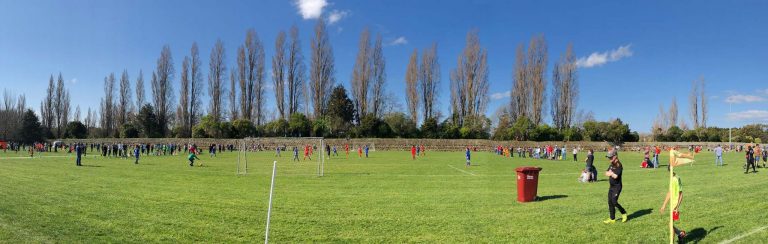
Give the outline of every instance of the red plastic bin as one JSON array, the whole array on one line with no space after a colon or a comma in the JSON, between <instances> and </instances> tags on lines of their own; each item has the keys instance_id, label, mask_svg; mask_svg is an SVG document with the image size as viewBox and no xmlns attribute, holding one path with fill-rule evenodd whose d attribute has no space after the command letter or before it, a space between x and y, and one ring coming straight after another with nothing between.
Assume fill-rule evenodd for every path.
<instances>
[{"instance_id":1,"label":"red plastic bin","mask_svg":"<svg viewBox=\"0 0 768 244\"><path fill-rule=\"evenodd\" d=\"M539 167L519 167L514 170L517 172L517 201L522 202L529 202L536 200L539 172L543 169Z\"/></svg>"}]
</instances>

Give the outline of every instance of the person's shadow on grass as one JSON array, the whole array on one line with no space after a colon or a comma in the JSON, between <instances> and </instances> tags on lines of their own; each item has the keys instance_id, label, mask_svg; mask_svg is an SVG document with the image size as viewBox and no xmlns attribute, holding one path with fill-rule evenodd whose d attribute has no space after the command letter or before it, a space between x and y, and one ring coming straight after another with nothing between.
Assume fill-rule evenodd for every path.
<instances>
[{"instance_id":1,"label":"person's shadow on grass","mask_svg":"<svg viewBox=\"0 0 768 244\"><path fill-rule=\"evenodd\" d=\"M704 239L707 235L713 232L718 229L724 227L722 226L716 226L709 230L708 231L702 228L695 228L688 232L686 238L684 239L686 243L698 243Z\"/></svg>"},{"instance_id":2,"label":"person's shadow on grass","mask_svg":"<svg viewBox=\"0 0 768 244\"><path fill-rule=\"evenodd\" d=\"M653 210L649 208L650 209L646 209L638 210L634 212L628 216L628 219L632 220L652 213Z\"/></svg>"}]
</instances>

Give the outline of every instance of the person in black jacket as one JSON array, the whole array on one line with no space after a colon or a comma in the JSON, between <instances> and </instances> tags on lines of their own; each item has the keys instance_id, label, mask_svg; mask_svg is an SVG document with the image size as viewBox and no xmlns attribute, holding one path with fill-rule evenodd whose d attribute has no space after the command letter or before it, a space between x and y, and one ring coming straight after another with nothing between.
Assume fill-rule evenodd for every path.
<instances>
[{"instance_id":1,"label":"person in black jacket","mask_svg":"<svg viewBox=\"0 0 768 244\"><path fill-rule=\"evenodd\" d=\"M746 152L746 159L747 161L745 167L745 174L749 173L749 167L751 164L753 171L751 172L755 173L757 172L755 167L754 149L750 146L748 146Z\"/></svg>"},{"instance_id":2,"label":"person in black jacket","mask_svg":"<svg viewBox=\"0 0 768 244\"><path fill-rule=\"evenodd\" d=\"M610 218L602 222L608 224L612 224L616 222L615 214L615 210L617 207L622 215L621 221L622 223L627 221L627 213L625 209L618 203L618 199L620 195L622 188L622 177L623 167L617 156L614 155L611 159L611 163L609 169L604 173L609 179L608 205L609 207Z\"/></svg>"},{"instance_id":3,"label":"person in black jacket","mask_svg":"<svg viewBox=\"0 0 768 244\"><path fill-rule=\"evenodd\" d=\"M597 171L594 165L594 151L590 148L587 155L585 160L586 164L586 168L591 175L589 182L597 182Z\"/></svg>"},{"instance_id":4,"label":"person in black jacket","mask_svg":"<svg viewBox=\"0 0 768 244\"><path fill-rule=\"evenodd\" d=\"M84 149L82 145L80 144L76 144L75 148L76 154L76 166L82 166L81 161L81 157L83 153Z\"/></svg>"}]
</instances>

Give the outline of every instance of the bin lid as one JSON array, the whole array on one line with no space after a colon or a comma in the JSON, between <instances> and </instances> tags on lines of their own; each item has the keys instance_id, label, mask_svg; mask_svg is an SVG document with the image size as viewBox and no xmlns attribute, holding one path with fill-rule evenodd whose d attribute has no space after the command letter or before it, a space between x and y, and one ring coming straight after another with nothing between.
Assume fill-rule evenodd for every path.
<instances>
[{"instance_id":1,"label":"bin lid","mask_svg":"<svg viewBox=\"0 0 768 244\"><path fill-rule=\"evenodd\" d=\"M514 170L517 172L529 172L533 171L537 172L542 170L542 168L540 167L535 167L527 166L525 167L519 167Z\"/></svg>"}]
</instances>

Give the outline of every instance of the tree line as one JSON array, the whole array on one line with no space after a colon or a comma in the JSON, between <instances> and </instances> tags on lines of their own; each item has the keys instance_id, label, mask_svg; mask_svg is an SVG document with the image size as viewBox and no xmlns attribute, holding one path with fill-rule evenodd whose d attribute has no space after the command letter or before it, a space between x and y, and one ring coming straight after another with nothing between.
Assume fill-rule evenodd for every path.
<instances>
[{"instance_id":1,"label":"tree line","mask_svg":"<svg viewBox=\"0 0 768 244\"><path fill-rule=\"evenodd\" d=\"M464 46L449 73L449 107L447 116L437 107L442 79L438 57L437 43L412 51L405 69L405 110L400 112L392 91L387 90L386 59L384 55L382 36L365 28L361 32L348 90L337 81L333 52L324 20L317 20L309 46L309 59L304 57L298 28L294 26L278 33L274 42L274 53L268 70L264 52L265 46L255 29L247 29L244 39L235 52L233 66L228 68L227 51L222 40L217 40L210 52L207 74L204 74L198 44L193 42L188 54L184 55L178 73L169 45L163 46L149 79L150 94L145 94L144 73L141 69L133 81L125 69L118 77L113 72L104 77L103 94L98 109L88 108L85 118L81 120L79 105L72 119L68 90L60 73L56 83L52 74L46 95L40 106L42 132L45 138L82 137L202 137L231 138L253 136L395 137L454 138L490 138L504 140L589 140L636 141L640 137L619 119L599 123L589 113L577 109L579 90L576 62L572 44L568 44L565 52L555 61L551 76L547 76L548 48L544 35L534 35L526 45L518 44L510 84L510 102L498 110L491 118L486 116L489 100L489 73L486 49L481 44L478 31L473 29L467 33ZM695 125L706 127L706 104L702 80L693 100L703 110L696 115ZM274 112L264 107L268 99L274 99ZM266 97L268 87L274 88L274 97ZM548 109L552 122L544 122ZM673 117L665 114L665 121L677 120ZM68 131L69 123L79 131ZM205 95L208 99L207 107L202 101ZM265 73L271 72L271 81Z\"/></svg>"}]
</instances>

